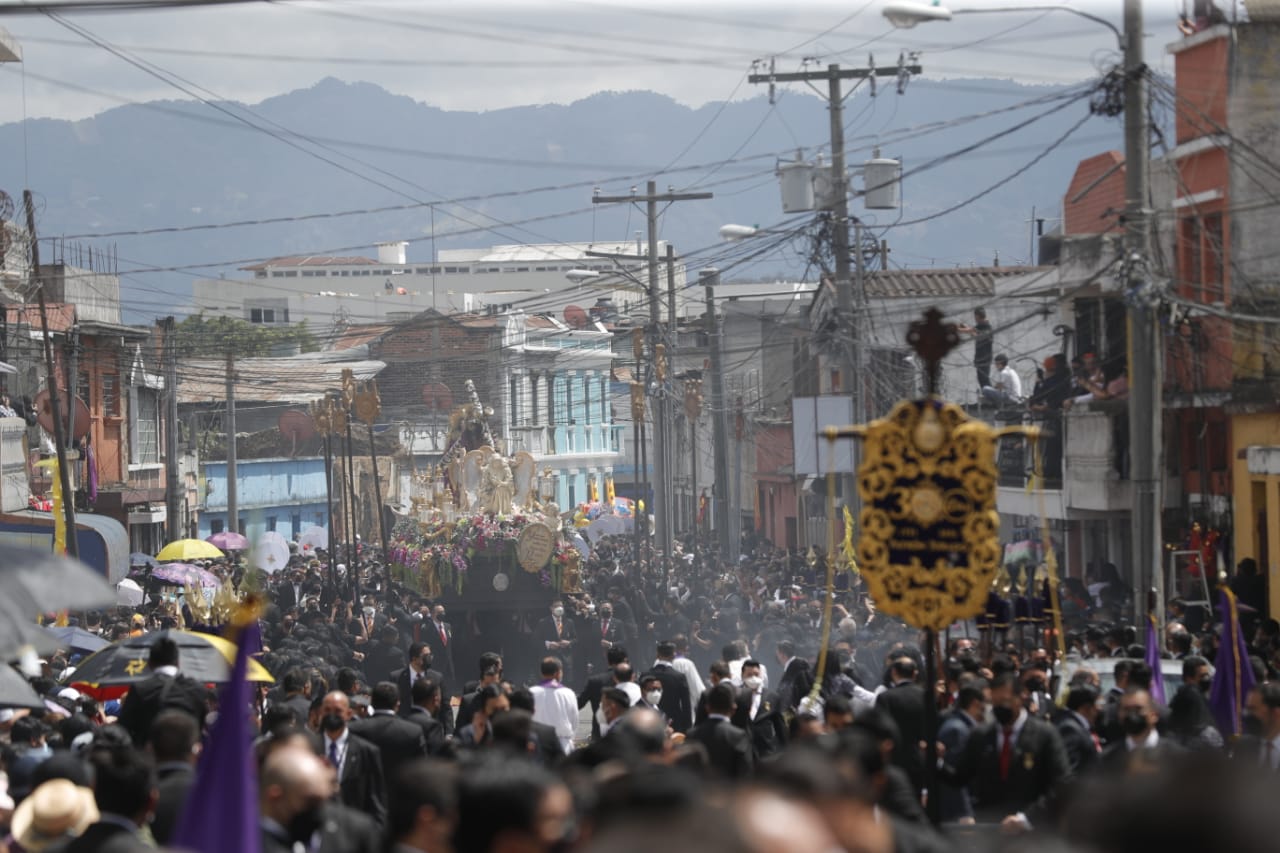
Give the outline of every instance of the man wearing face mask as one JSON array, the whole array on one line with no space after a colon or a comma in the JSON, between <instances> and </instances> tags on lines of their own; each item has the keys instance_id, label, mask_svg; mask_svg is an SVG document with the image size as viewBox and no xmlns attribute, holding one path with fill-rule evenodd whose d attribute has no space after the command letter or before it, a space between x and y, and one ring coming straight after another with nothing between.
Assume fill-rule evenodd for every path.
<instances>
[{"instance_id":1,"label":"man wearing face mask","mask_svg":"<svg viewBox=\"0 0 1280 853\"><path fill-rule=\"evenodd\" d=\"M428 680L440 686L440 703L435 716L447 732L454 729L451 713L449 686L442 673L432 668L433 658L430 647L425 643L418 642L411 645L408 651L409 665L391 674L390 680L397 685L400 695L400 715L407 716L413 707L412 688L419 680Z\"/></svg>"},{"instance_id":2,"label":"man wearing face mask","mask_svg":"<svg viewBox=\"0 0 1280 853\"><path fill-rule=\"evenodd\" d=\"M1103 756L1103 769L1122 774L1142 770L1158 762L1172 752L1182 751L1173 742L1162 739L1157 727L1160 717L1154 701L1147 690L1139 687L1131 687L1123 694L1118 706L1118 719L1123 735L1123 739L1109 746Z\"/></svg>"},{"instance_id":3,"label":"man wearing face mask","mask_svg":"<svg viewBox=\"0 0 1280 853\"><path fill-rule=\"evenodd\" d=\"M321 708L321 755L337 771L339 801L344 805L362 812L373 818L380 827L386 824L386 802L382 764L378 748L351 732L348 726L352 713L348 696L335 690L324 697Z\"/></svg>"},{"instance_id":4,"label":"man wearing face mask","mask_svg":"<svg viewBox=\"0 0 1280 853\"><path fill-rule=\"evenodd\" d=\"M1000 823L1006 832L1018 833L1047 822L1050 804L1070 775L1069 761L1060 738L1051 725L1028 714L1024 708L1021 680L1016 672L1003 672L992 680L990 692L994 722L975 729L957 756L945 755L938 765L942 778L949 783L961 786L970 785L975 819L980 823Z\"/></svg>"},{"instance_id":5,"label":"man wearing face mask","mask_svg":"<svg viewBox=\"0 0 1280 853\"><path fill-rule=\"evenodd\" d=\"M641 700L633 707L650 709L662 716L665 721L667 716L658 708L663 698L663 684L654 674L646 674L640 680L641 694Z\"/></svg>"},{"instance_id":6,"label":"man wearing face mask","mask_svg":"<svg viewBox=\"0 0 1280 853\"><path fill-rule=\"evenodd\" d=\"M1072 688L1066 697L1065 710L1056 723L1056 727L1066 750L1073 775L1078 776L1091 771L1097 767L1101 756L1101 741L1093 730L1100 712L1100 692L1090 685L1079 685Z\"/></svg>"},{"instance_id":7,"label":"man wearing face mask","mask_svg":"<svg viewBox=\"0 0 1280 853\"><path fill-rule=\"evenodd\" d=\"M1255 768L1264 774L1271 775L1280 772L1280 682L1268 681L1260 684L1251 690L1246 700L1243 728L1246 733L1237 744L1232 753L1232 758L1247 767Z\"/></svg>"},{"instance_id":8,"label":"man wearing face mask","mask_svg":"<svg viewBox=\"0 0 1280 853\"><path fill-rule=\"evenodd\" d=\"M315 853L375 853L380 850L378 830L370 818L330 801L335 782L334 770L302 746L284 745L273 750L266 757L259 775L259 798L262 833L262 853L296 853L299 849Z\"/></svg>"},{"instance_id":9,"label":"man wearing face mask","mask_svg":"<svg viewBox=\"0 0 1280 853\"><path fill-rule=\"evenodd\" d=\"M736 698L736 709L731 722L747 731L751 738L755 759L762 759L782 751L787 741L787 725L783 718L776 691L765 692L760 663L751 658L742 663L742 675L743 685Z\"/></svg>"},{"instance_id":10,"label":"man wearing face mask","mask_svg":"<svg viewBox=\"0 0 1280 853\"><path fill-rule=\"evenodd\" d=\"M534 639L543 655L555 656L561 659L565 680L573 681L574 675L572 651L577 641L577 633L574 621L566 613L563 601L558 599L552 602L549 615L539 622L534 631Z\"/></svg>"}]
</instances>

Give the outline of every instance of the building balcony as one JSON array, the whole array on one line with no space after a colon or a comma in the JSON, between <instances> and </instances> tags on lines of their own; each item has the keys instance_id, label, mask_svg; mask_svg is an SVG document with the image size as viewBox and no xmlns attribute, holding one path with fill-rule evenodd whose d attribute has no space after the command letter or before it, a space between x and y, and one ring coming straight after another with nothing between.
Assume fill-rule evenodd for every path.
<instances>
[{"instance_id":1,"label":"building balcony","mask_svg":"<svg viewBox=\"0 0 1280 853\"><path fill-rule=\"evenodd\" d=\"M518 426L508 428L512 452L527 451L536 457L567 456L616 455L624 451L619 428L606 424L581 425L571 424L552 426Z\"/></svg>"}]
</instances>

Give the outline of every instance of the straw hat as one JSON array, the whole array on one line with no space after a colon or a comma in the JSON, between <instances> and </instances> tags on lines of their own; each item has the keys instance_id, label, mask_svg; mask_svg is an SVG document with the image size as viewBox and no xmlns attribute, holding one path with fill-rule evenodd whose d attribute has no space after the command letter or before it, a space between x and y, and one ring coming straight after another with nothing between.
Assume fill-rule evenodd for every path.
<instances>
[{"instance_id":1,"label":"straw hat","mask_svg":"<svg viewBox=\"0 0 1280 853\"><path fill-rule=\"evenodd\" d=\"M42 784L17 806L11 822L11 831L14 838L23 849L35 853L67 838L78 836L100 817L91 788L77 786L67 779L52 779Z\"/></svg>"}]
</instances>

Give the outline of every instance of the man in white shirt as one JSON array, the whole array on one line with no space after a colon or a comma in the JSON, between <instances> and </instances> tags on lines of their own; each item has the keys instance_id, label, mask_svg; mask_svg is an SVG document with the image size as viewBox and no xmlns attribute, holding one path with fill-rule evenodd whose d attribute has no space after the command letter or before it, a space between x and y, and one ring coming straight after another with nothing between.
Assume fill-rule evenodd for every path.
<instances>
[{"instance_id":1,"label":"man in white shirt","mask_svg":"<svg viewBox=\"0 0 1280 853\"><path fill-rule=\"evenodd\" d=\"M995 371L992 376L992 384L983 388L982 393L984 400L1000 405L1019 405L1022 401L1022 390L1020 376L1009 366L1007 357L1003 354L997 354L994 359Z\"/></svg>"},{"instance_id":2,"label":"man in white shirt","mask_svg":"<svg viewBox=\"0 0 1280 853\"><path fill-rule=\"evenodd\" d=\"M744 661L751 657L745 643L739 640L725 646L722 651L730 670L730 680L733 685L740 688L743 684L742 669ZM761 661L760 666L760 675L764 689L768 689L770 685L766 665Z\"/></svg>"},{"instance_id":3,"label":"man in white shirt","mask_svg":"<svg viewBox=\"0 0 1280 853\"><path fill-rule=\"evenodd\" d=\"M672 662L672 666L676 671L684 676L688 684L691 697L695 698L700 696L705 688L695 663L687 657L688 649L688 637L680 633L672 639L676 647L676 655Z\"/></svg>"},{"instance_id":4,"label":"man in white shirt","mask_svg":"<svg viewBox=\"0 0 1280 853\"><path fill-rule=\"evenodd\" d=\"M579 718L577 698L573 690L560 684L563 669L561 661L554 657L543 658L540 669L543 681L530 689L534 699L534 721L553 726L562 749L567 754L572 751Z\"/></svg>"}]
</instances>

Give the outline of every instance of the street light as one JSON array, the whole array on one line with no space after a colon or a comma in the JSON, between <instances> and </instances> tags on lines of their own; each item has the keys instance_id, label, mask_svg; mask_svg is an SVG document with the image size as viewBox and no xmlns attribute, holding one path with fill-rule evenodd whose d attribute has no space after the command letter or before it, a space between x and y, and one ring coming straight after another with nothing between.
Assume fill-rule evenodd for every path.
<instances>
[{"instance_id":1,"label":"street light","mask_svg":"<svg viewBox=\"0 0 1280 853\"><path fill-rule=\"evenodd\" d=\"M1102 17L1065 5L1034 5L1003 7L949 9L937 0L931 3L921 2L917 0L900 0L887 4L882 10L883 15L895 28L910 29L921 23L936 21L950 21L954 15L967 14L1035 12L1046 12L1063 11L1100 24L1111 30L1123 50L1125 43L1124 36L1116 26Z\"/></svg>"}]
</instances>

